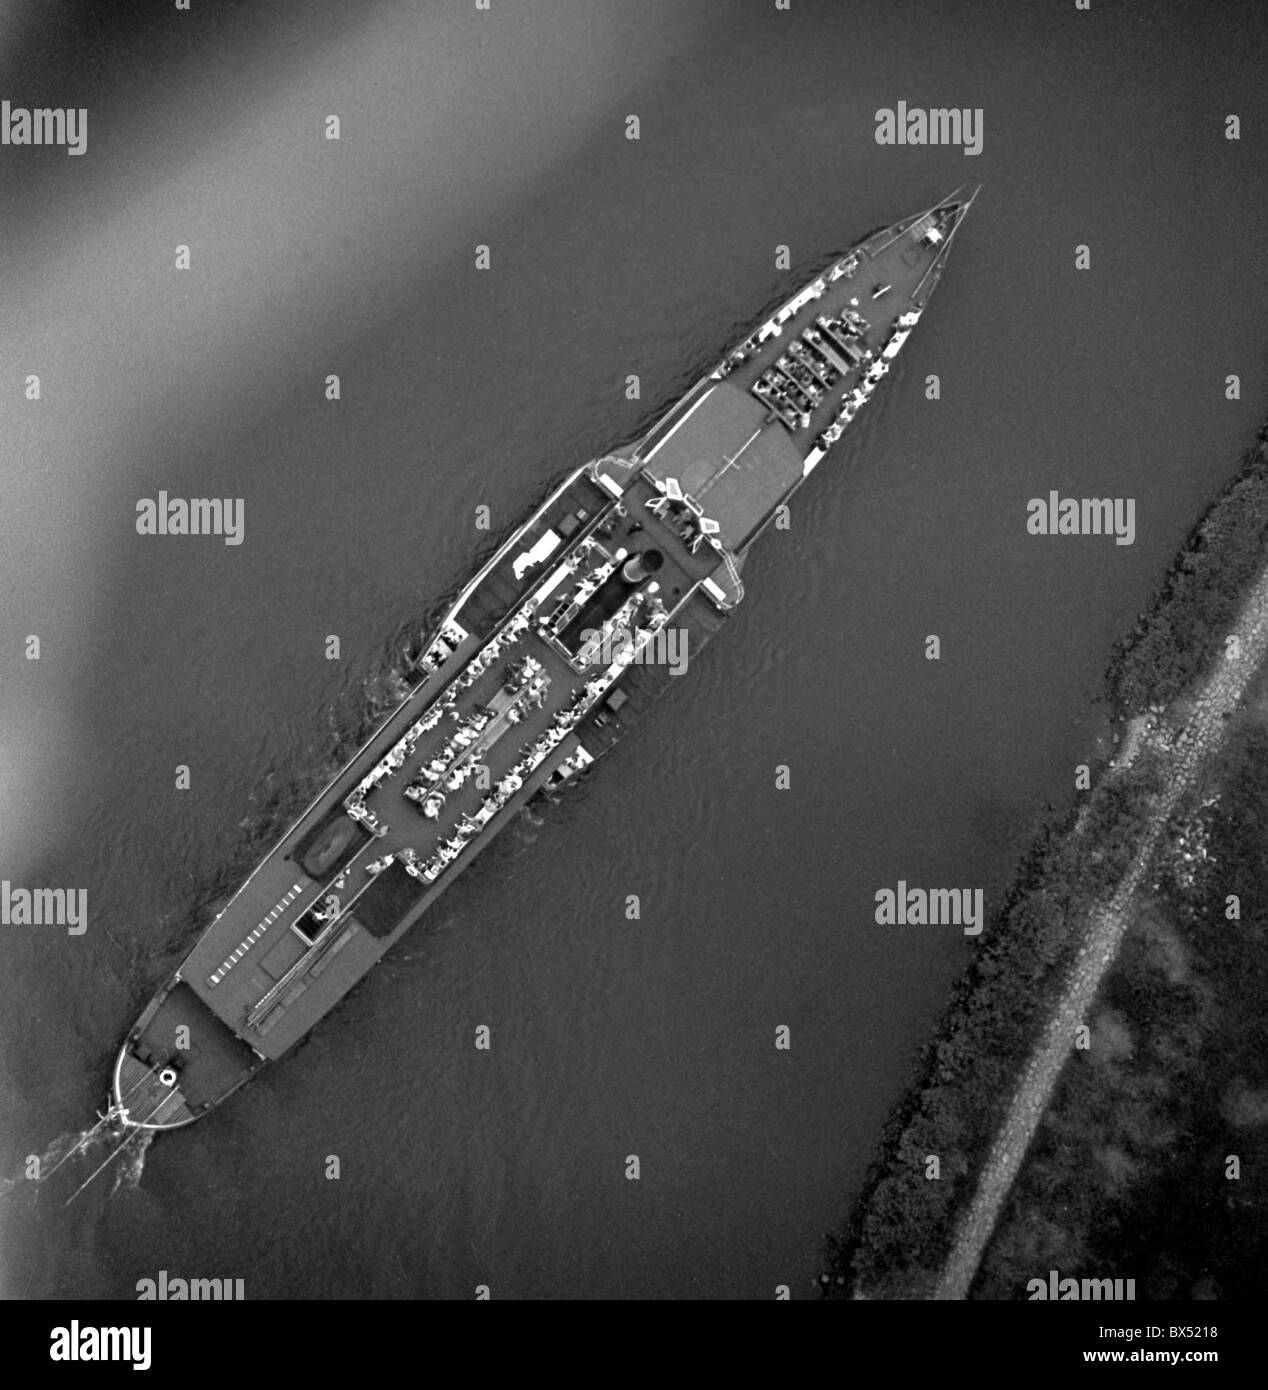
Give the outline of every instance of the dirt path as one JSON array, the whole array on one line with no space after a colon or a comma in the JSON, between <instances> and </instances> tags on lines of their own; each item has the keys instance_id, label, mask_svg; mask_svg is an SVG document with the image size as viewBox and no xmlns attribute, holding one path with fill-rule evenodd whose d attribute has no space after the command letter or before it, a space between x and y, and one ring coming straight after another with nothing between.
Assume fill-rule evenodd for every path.
<instances>
[{"instance_id":1,"label":"dirt path","mask_svg":"<svg viewBox=\"0 0 1268 1390\"><path fill-rule=\"evenodd\" d=\"M1240 660L1223 660L1201 690L1191 714L1168 748L1165 723L1139 742L1133 754L1145 743L1161 749L1172 764L1168 787L1146 827L1139 850L1123 880L1109 898L1089 914L1068 985L1026 1067L983 1168L977 1192L957 1232L955 1242L932 1297L952 1300L965 1298L1009 1192L1072 1047L1077 1026L1083 1023L1138 907L1136 897L1167 822L1225 737L1226 722L1268 654L1268 573L1263 572L1252 591L1234 630L1241 640Z\"/></svg>"}]
</instances>

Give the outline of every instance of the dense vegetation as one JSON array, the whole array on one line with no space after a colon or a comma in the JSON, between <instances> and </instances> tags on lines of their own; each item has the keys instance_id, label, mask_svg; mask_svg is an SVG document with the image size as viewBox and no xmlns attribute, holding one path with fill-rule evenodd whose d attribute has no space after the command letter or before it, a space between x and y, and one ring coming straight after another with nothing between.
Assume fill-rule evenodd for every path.
<instances>
[{"instance_id":1,"label":"dense vegetation","mask_svg":"<svg viewBox=\"0 0 1268 1390\"><path fill-rule=\"evenodd\" d=\"M1268 951L1268 737L1260 708L1236 732L1202 799L1219 794L1218 803L1177 830L1184 843L1206 851L1195 876L1180 853L1166 866L1152 911L1128 938L1092 1019L1093 1045L1068 1067L985 1258L974 1296L1017 1298L1028 1280L1056 1267L1065 1276L1135 1278L1137 1299L1261 1298L1268 1280L1268 1045ZM1225 916L1229 894L1239 898L1240 919ZM1231 1154L1241 1161L1237 1178L1226 1175Z\"/></svg>"},{"instance_id":2,"label":"dense vegetation","mask_svg":"<svg viewBox=\"0 0 1268 1390\"><path fill-rule=\"evenodd\" d=\"M1120 879L1132 852L1139 821L1158 788L1159 768L1144 756L1119 782L1091 791L1081 825L1076 812L1041 829L1006 901L982 936L972 965L959 983L936 1036L920 1057L917 1082L890 1122L849 1229L829 1239L826 1292L835 1295L858 1289L873 1297L920 1297L946 1255L955 1220L973 1194L978 1170L1039 1029L1058 996L1076 944L1069 926ZM936 1181L926 1178L926 1159L938 1155L941 1171Z\"/></svg>"},{"instance_id":3,"label":"dense vegetation","mask_svg":"<svg viewBox=\"0 0 1268 1390\"><path fill-rule=\"evenodd\" d=\"M1130 714L1142 711L1150 704L1166 705L1189 685L1207 673L1223 652L1223 642L1249 584L1261 569L1268 540L1268 424L1245 457L1240 474L1200 520L1167 575L1153 609L1118 646L1108 679L1116 707Z\"/></svg>"},{"instance_id":4,"label":"dense vegetation","mask_svg":"<svg viewBox=\"0 0 1268 1390\"><path fill-rule=\"evenodd\" d=\"M1221 873L1246 884L1241 924L1223 923L1224 883L1203 860L1199 874L1180 856L1181 874L1169 871L1181 826L1158 857L1163 899L1150 931L1136 933L1103 993L1093 1025L1093 1048L1067 1069L1056 1101L1029 1156L975 1288L975 1296L1018 1297L1027 1279L1056 1266L1065 1274L1119 1274L1148 1281L1138 1298L1233 1293L1241 1287L1231 1255L1211 1282L1194 1243L1205 1233L1224 1242L1249 1271L1262 1265L1209 1210L1212 1202L1248 1199L1254 1184L1223 1182L1222 1155L1252 1150L1245 1127L1234 1136L1220 1116L1256 1114L1263 1081L1235 1037L1260 1036L1253 1001L1265 982L1246 960L1268 929L1268 893L1260 893L1268 856L1268 739L1250 725L1215 774L1228 784L1214 811L1188 833L1212 837ZM833 1296L921 1297L933 1282L1024 1062L1061 988L1074 948L1073 925L1118 882L1139 847L1140 829L1165 775L1156 755L1147 750L1127 772L1107 781L1095 776L1082 804L1051 818L1037 833L918 1067L912 1087L891 1118L848 1225L828 1238L822 1293ZM1113 710L1122 718L1172 702L1212 668L1246 589L1268 558L1268 430L1265 426L1233 483L1200 522L1166 578L1151 612L1116 649L1107 680ZM1188 1191L1185 1219L1167 1224L1173 1239L1165 1257L1145 1258L1155 1215L1174 1208ZM925 1177L929 1155L940 1157L939 1179ZM1206 933L1199 953L1179 933ZM1219 1149L1219 1185L1211 1175Z\"/></svg>"}]
</instances>

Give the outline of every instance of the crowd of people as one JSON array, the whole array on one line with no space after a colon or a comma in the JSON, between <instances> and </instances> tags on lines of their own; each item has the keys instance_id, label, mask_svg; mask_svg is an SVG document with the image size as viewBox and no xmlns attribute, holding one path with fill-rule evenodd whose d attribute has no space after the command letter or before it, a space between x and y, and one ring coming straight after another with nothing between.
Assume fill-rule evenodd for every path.
<instances>
[{"instance_id":1,"label":"crowd of people","mask_svg":"<svg viewBox=\"0 0 1268 1390\"><path fill-rule=\"evenodd\" d=\"M458 790L473 774L479 764L475 754L491 723L502 714L513 725L544 703L549 680L539 661L527 653L513 665L500 692L516 697L499 711L489 704L478 707L464 719L457 705L460 695L478 681L534 621L536 603L530 598L512 620L478 652L448 689L367 774L344 803L347 813L380 837L388 831L366 804L367 795L402 768L423 735L434 729L447 714L460 722L438 753L423 765L404 793L428 819L439 819L448 792ZM627 644L614 663L616 670L589 679L493 787L476 809L459 815L452 832L425 860L412 848L385 855L368 866L371 873L380 873L397 858L411 875L430 884L516 795L544 760L563 741L667 617L663 603L652 608L650 629L639 630L639 641ZM545 629L563 613L575 612L615 570L625 553L621 552L593 568L550 618L536 618ZM641 599L635 593L604 627L626 627ZM569 569L575 572L584 557L580 554L568 558ZM582 547L588 554L594 542Z\"/></svg>"}]
</instances>

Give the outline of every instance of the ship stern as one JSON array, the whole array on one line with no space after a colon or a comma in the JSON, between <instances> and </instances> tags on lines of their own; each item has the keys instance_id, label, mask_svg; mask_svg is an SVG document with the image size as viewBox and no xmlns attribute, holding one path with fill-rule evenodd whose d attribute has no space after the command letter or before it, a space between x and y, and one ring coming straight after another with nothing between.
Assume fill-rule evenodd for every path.
<instances>
[{"instance_id":1,"label":"ship stern","mask_svg":"<svg viewBox=\"0 0 1268 1390\"><path fill-rule=\"evenodd\" d=\"M117 1056L112 1081L112 1110L126 1126L152 1130L175 1129L194 1122L247 1082L263 1064L265 1060L219 1019L178 975L159 993L137 1021Z\"/></svg>"}]
</instances>

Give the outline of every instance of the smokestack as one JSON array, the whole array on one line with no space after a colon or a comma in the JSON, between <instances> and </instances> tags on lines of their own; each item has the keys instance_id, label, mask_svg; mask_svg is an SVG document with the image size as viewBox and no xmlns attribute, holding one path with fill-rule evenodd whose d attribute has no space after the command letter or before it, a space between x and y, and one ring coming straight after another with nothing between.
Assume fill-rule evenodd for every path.
<instances>
[{"instance_id":1,"label":"smokestack","mask_svg":"<svg viewBox=\"0 0 1268 1390\"><path fill-rule=\"evenodd\" d=\"M658 571L664 563L664 557L658 550L651 549L637 552L623 565L622 573L625 580L631 584L638 584Z\"/></svg>"}]
</instances>

